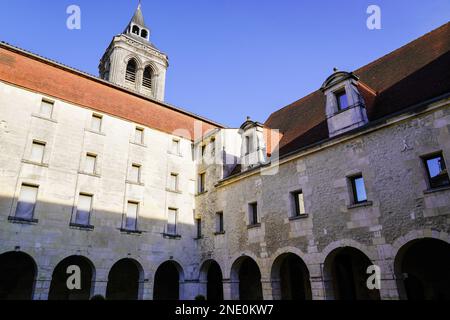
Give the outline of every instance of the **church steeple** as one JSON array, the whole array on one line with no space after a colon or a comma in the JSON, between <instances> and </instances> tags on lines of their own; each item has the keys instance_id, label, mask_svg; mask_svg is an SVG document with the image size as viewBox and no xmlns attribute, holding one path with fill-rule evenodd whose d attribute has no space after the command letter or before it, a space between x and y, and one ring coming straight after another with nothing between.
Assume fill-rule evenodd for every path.
<instances>
[{"instance_id":1,"label":"church steeple","mask_svg":"<svg viewBox=\"0 0 450 320\"><path fill-rule=\"evenodd\" d=\"M130 22L124 32L124 34L127 34L149 41L150 31L148 27L146 26L141 6L141 2L140 0L137 8Z\"/></svg>"},{"instance_id":2,"label":"church steeple","mask_svg":"<svg viewBox=\"0 0 450 320\"><path fill-rule=\"evenodd\" d=\"M106 51L100 62L99 69L101 78L149 97L164 101L166 71L168 67L168 57L154 46L150 41L150 29L146 26L140 0L138 6L131 20L124 31L115 37Z\"/></svg>"}]
</instances>

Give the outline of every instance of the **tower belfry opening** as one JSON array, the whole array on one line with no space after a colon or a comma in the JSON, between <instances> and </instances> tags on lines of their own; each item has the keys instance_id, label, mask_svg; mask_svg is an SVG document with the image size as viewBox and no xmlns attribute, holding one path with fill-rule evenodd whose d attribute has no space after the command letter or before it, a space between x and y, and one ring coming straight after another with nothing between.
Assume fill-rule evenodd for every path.
<instances>
[{"instance_id":1,"label":"tower belfry opening","mask_svg":"<svg viewBox=\"0 0 450 320\"><path fill-rule=\"evenodd\" d=\"M168 67L168 56L154 46L150 39L151 31L144 19L141 2L139 4L129 23L121 34L115 36L102 58L100 62L99 69L100 77L115 84L136 92L153 99L164 101L166 72Z\"/></svg>"}]
</instances>

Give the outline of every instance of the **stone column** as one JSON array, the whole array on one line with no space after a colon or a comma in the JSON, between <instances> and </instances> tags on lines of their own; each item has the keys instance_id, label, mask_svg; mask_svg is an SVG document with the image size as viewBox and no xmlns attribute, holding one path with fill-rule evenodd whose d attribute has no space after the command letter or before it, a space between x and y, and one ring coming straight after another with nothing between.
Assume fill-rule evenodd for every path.
<instances>
[{"instance_id":1,"label":"stone column","mask_svg":"<svg viewBox=\"0 0 450 320\"><path fill-rule=\"evenodd\" d=\"M272 283L270 279L261 279L262 291L264 301L265 300L273 300L272 287Z\"/></svg>"},{"instance_id":2,"label":"stone column","mask_svg":"<svg viewBox=\"0 0 450 320\"><path fill-rule=\"evenodd\" d=\"M198 287L199 285L197 280L186 280L181 282L180 283L180 300L195 300L196 297L199 293Z\"/></svg>"},{"instance_id":3,"label":"stone column","mask_svg":"<svg viewBox=\"0 0 450 320\"><path fill-rule=\"evenodd\" d=\"M50 278L46 277L42 277L36 280L35 281L34 286L34 290L32 299L35 300L48 300L49 293L51 282L51 276Z\"/></svg>"},{"instance_id":4,"label":"stone column","mask_svg":"<svg viewBox=\"0 0 450 320\"><path fill-rule=\"evenodd\" d=\"M223 279L223 290L224 300L239 300L239 281L233 281L229 279Z\"/></svg>"},{"instance_id":5,"label":"stone column","mask_svg":"<svg viewBox=\"0 0 450 320\"><path fill-rule=\"evenodd\" d=\"M325 288L325 284L324 279L320 276L311 276L310 279L312 298L312 300L326 300Z\"/></svg>"},{"instance_id":6,"label":"stone column","mask_svg":"<svg viewBox=\"0 0 450 320\"><path fill-rule=\"evenodd\" d=\"M153 300L153 295L154 283L151 281L144 281L142 284L143 287L142 300Z\"/></svg>"}]
</instances>

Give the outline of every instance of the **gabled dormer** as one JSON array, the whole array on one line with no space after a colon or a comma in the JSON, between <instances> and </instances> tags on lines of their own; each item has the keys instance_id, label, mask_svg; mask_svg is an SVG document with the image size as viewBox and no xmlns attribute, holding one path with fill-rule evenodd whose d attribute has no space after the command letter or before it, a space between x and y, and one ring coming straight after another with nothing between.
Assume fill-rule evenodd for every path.
<instances>
[{"instance_id":1,"label":"gabled dormer","mask_svg":"<svg viewBox=\"0 0 450 320\"><path fill-rule=\"evenodd\" d=\"M334 73L325 81L321 88L326 98L326 113L329 132L329 136L332 137L365 125L368 121L364 100L358 89L358 77L352 73L341 71L334 69Z\"/></svg>"},{"instance_id":2,"label":"gabled dormer","mask_svg":"<svg viewBox=\"0 0 450 320\"><path fill-rule=\"evenodd\" d=\"M239 129L239 133L241 136L242 141L241 150L241 171L245 171L252 168L267 163L267 157L266 146L264 136L264 129L263 124L253 121L248 117L246 121Z\"/></svg>"}]
</instances>

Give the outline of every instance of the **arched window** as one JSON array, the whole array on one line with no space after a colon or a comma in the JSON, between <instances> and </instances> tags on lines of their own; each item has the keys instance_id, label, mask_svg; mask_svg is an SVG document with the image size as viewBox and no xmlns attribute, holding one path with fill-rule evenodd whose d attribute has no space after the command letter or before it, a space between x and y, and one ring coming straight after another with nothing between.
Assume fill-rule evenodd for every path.
<instances>
[{"instance_id":1,"label":"arched window","mask_svg":"<svg viewBox=\"0 0 450 320\"><path fill-rule=\"evenodd\" d=\"M153 71L151 67L149 66L147 66L144 71L143 80L143 87L144 87L148 89L152 89L152 85Z\"/></svg>"},{"instance_id":2,"label":"arched window","mask_svg":"<svg viewBox=\"0 0 450 320\"><path fill-rule=\"evenodd\" d=\"M126 74L125 76L126 80L134 83L136 81L136 77L137 65L135 60L133 59L131 59L128 63L127 65Z\"/></svg>"},{"instance_id":3,"label":"arched window","mask_svg":"<svg viewBox=\"0 0 450 320\"><path fill-rule=\"evenodd\" d=\"M141 37L145 39L147 39L148 35L148 31L144 29L142 29L141 33Z\"/></svg>"},{"instance_id":4,"label":"arched window","mask_svg":"<svg viewBox=\"0 0 450 320\"><path fill-rule=\"evenodd\" d=\"M132 33L138 35L140 34L140 30L138 26L134 25L132 28Z\"/></svg>"}]
</instances>

